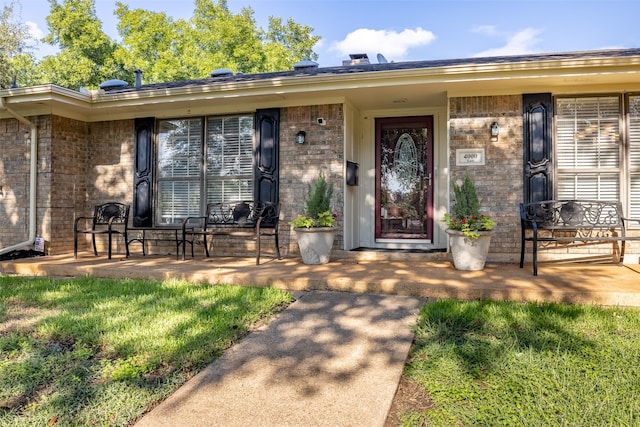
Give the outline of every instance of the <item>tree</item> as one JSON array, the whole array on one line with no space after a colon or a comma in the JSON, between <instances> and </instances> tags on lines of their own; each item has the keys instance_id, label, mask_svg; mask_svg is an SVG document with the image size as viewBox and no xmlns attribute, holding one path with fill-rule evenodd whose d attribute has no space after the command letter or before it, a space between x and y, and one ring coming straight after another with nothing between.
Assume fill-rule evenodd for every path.
<instances>
[{"instance_id":1,"label":"tree","mask_svg":"<svg viewBox=\"0 0 640 427\"><path fill-rule=\"evenodd\" d=\"M188 56L190 37L189 24L183 20L174 20L162 12L153 12L140 9L131 10L126 4L118 2L114 13L119 19L118 30L122 38L122 44L115 54L116 60L122 63L127 70L143 69L146 82L155 82L185 80L197 73L192 64L197 58L182 61Z\"/></svg>"},{"instance_id":2,"label":"tree","mask_svg":"<svg viewBox=\"0 0 640 427\"><path fill-rule=\"evenodd\" d=\"M220 68L228 68L237 72L254 73L292 69L293 64L303 59L318 59L312 48L321 37L311 35L312 27L297 24L291 18L284 25L282 19L270 17L268 30L258 28L251 8L245 8L235 15L230 11L225 0L194 0L194 11L190 20L172 18L165 13L129 8L124 2L117 2L114 13L119 20L118 31L122 40L120 44L108 37L103 31L101 22L96 15L95 0L49 0L51 7L47 20L49 33L42 41L59 47L59 53L45 57L35 68L29 65L29 57L21 57L21 79L29 83L51 83L74 89L82 87L95 88L108 79L122 79L133 85L135 69L143 70L145 83L186 80L208 77L211 71Z\"/></svg>"},{"instance_id":3,"label":"tree","mask_svg":"<svg viewBox=\"0 0 640 427\"><path fill-rule=\"evenodd\" d=\"M23 24L14 18L20 15L15 12L15 5L13 2L4 6L0 12L0 88L6 88L12 86L13 78L18 76L22 70L29 68L33 63L33 58L28 52L29 48L28 41L30 39L28 28Z\"/></svg>"},{"instance_id":4,"label":"tree","mask_svg":"<svg viewBox=\"0 0 640 427\"><path fill-rule=\"evenodd\" d=\"M216 4L210 0L195 0L196 9L192 18L193 29L192 40L203 55L204 60L199 67L202 76L206 76L209 72L217 68L226 68L247 73L253 73L261 71L261 66L265 61L261 35L257 28L252 9L244 8L236 15L232 14L228 9L226 0L219 0Z\"/></svg>"},{"instance_id":5,"label":"tree","mask_svg":"<svg viewBox=\"0 0 640 427\"><path fill-rule=\"evenodd\" d=\"M51 11L47 18L49 33L43 40L49 44L56 45L61 49L59 54L45 57L39 65L44 81L58 84L65 87L77 89L82 86L96 87L105 80L127 76L121 65L116 60L114 53L118 45L102 31L102 24L96 15L94 0L67 0L60 4L55 0L49 0L51 5Z\"/></svg>"},{"instance_id":6,"label":"tree","mask_svg":"<svg viewBox=\"0 0 640 427\"><path fill-rule=\"evenodd\" d=\"M190 21L172 19L162 12L153 12L140 9L131 10L123 3L118 3L115 13L119 20L118 29L123 41L122 46L117 53L117 57L127 69L143 69L146 82L173 81L208 77L211 71L221 68L228 68L235 72L254 73L291 69L295 63L303 59L318 59L312 48L321 37L311 35L313 28L295 23L291 18L283 25L281 18L270 18L269 30L265 31L257 27L252 8L244 8L236 15L228 9L227 0L194 0L195 9Z\"/></svg>"},{"instance_id":7,"label":"tree","mask_svg":"<svg viewBox=\"0 0 640 427\"><path fill-rule=\"evenodd\" d=\"M317 60L318 56L313 50L313 46L320 40L320 36L310 36L314 28L296 23L290 17L287 21L286 25L282 25L282 18L269 17L269 28L265 38L266 42L264 47L267 59L263 71L274 71L292 69L294 65L302 59Z\"/></svg>"}]
</instances>

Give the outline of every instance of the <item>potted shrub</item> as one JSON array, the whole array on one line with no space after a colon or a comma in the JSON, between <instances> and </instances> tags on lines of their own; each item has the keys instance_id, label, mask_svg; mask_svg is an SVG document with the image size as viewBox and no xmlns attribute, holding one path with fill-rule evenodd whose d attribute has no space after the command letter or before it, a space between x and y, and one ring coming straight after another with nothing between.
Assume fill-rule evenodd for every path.
<instances>
[{"instance_id":1,"label":"potted shrub","mask_svg":"<svg viewBox=\"0 0 640 427\"><path fill-rule=\"evenodd\" d=\"M335 234L334 224L336 215L331 213L330 206L333 189L321 173L308 187L308 193L304 200L304 214L299 214L290 223L294 228L303 262L307 264L321 264L328 263L330 259L330 252L333 245Z\"/></svg>"},{"instance_id":2,"label":"potted shrub","mask_svg":"<svg viewBox=\"0 0 640 427\"><path fill-rule=\"evenodd\" d=\"M496 223L488 216L480 213L480 206L475 185L467 173L461 185L453 184L455 201L451 210L451 214L446 213L443 220L447 225L447 232L449 236L449 241L455 267L460 270L483 270L489 249L491 237Z\"/></svg>"}]
</instances>

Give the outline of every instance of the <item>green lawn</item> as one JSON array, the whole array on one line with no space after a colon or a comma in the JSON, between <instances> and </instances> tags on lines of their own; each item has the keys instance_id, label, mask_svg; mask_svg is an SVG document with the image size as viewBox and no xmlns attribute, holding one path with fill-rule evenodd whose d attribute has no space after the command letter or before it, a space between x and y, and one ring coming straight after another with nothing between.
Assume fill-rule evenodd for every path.
<instances>
[{"instance_id":1,"label":"green lawn","mask_svg":"<svg viewBox=\"0 0 640 427\"><path fill-rule=\"evenodd\" d=\"M419 410L408 406L401 411L402 426L499 426L640 426L640 310L576 305L494 302L460 302L449 300L425 304L418 322L416 341L405 369L405 378L416 384L430 402Z\"/></svg>"},{"instance_id":2,"label":"green lawn","mask_svg":"<svg viewBox=\"0 0 640 427\"><path fill-rule=\"evenodd\" d=\"M281 309L293 300L290 294L274 289L196 284L178 281L110 280L90 278L66 279L0 277L0 426L16 426L79 425L122 426L133 420L155 403L163 399L243 336L255 325Z\"/></svg>"},{"instance_id":3,"label":"green lawn","mask_svg":"<svg viewBox=\"0 0 640 427\"><path fill-rule=\"evenodd\" d=\"M253 327L293 301L290 294L275 289L204 285L177 281L107 280L90 278L66 279L0 277L0 426L92 425L125 426L206 366ZM402 426L494 426L640 426L640 310L573 305L496 302L464 302L448 300L425 304L418 320L415 343L405 370L405 380L418 387L422 401L413 406L410 401L398 411Z\"/></svg>"}]
</instances>

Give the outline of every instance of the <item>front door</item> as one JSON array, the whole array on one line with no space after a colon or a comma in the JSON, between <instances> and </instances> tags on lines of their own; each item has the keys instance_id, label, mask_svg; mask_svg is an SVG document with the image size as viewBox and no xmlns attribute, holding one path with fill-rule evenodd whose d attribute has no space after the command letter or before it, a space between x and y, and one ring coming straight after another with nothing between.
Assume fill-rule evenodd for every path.
<instances>
[{"instance_id":1,"label":"front door","mask_svg":"<svg viewBox=\"0 0 640 427\"><path fill-rule=\"evenodd\" d=\"M375 235L377 241L404 239L432 241L433 231L433 116L418 117L390 118L376 119L376 224Z\"/></svg>"}]
</instances>

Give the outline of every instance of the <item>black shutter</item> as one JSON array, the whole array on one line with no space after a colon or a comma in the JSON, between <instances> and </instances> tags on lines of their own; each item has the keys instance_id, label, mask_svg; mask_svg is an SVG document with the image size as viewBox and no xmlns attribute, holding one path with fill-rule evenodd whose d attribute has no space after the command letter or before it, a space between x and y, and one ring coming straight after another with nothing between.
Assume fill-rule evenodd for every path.
<instances>
[{"instance_id":1,"label":"black shutter","mask_svg":"<svg viewBox=\"0 0 640 427\"><path fill-rule=\"evenodd\" d=\"M140 118L135 120L134 151L134 171L133 194L133 226L138 227L153 226L152 196L153 182L153 151L154 129L154 118Z\"/></svg>"},{"instance_id":2,"label":"black shutter","mask_svg":"<svg viewBox=\"0 0 640 427\"><path fill-rule=\"evenodd\" d=\"M279 109L266 109L256 111L255 130L256 134L255 163L255 174L254 196L257 201L266 201L275 203L279 203L279 123L280 113Z\"/></svg>"},{"instance_id":3,"label":"black shutter","mask_svg":"<svg viewBox=\"0 0 640 427\"><path fill-rule=\"evenodd\" d=\"M524 166L523 176L524 186L524 195L523 199L524 203L553 199L553 179L552 134L553 102L551 93L544 93L540 94L523 94L523 132Z\"/></svg>"}]
</instances>

